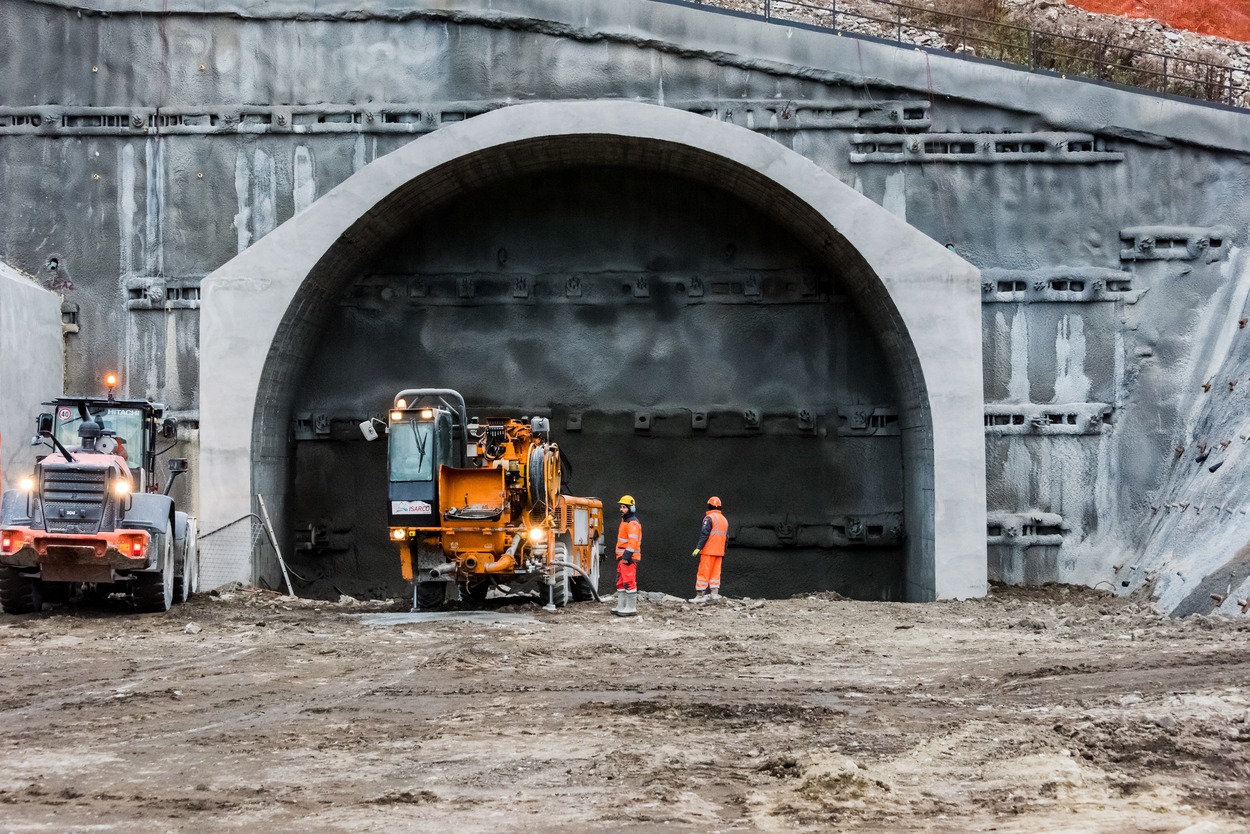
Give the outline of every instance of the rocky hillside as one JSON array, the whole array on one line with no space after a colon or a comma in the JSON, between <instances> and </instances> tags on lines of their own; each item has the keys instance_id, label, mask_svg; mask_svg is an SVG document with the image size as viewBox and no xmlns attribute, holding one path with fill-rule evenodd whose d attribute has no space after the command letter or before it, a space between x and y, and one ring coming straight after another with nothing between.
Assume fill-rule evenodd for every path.
<instances>
[{"instance_id":1,"label":"rocky hillside","mask_svg":"<svg viewBox=\"0 0 1250 834\"><path fill-rule=\"evenodd\" d=\"M1089 11L1133 17L1153 18L1193 32L1244 41L1250 41L1250 5L1244 0L1073 0L1074 4Z\"/></svg>"},{"instance_id":2,"label":"rocky hillside","mask_svg":"<svg viewBox=\"0 0 1250 834\"><path fill-rule=\"evenodd\" d=\"M838 28L891 38L901 35L906 42L975 54L990 51L977 41L980 34L974 24L964 24L972 34L959 40L935 31L958 27L957 15L1090 41L1090 49L1103 55L1119 46L1154 53L1158 57L1140 56L1133 63L1147 80L1134 82L1132 71L1114 79L1147 87L1152 74L1162 71L1165 56L1170 62L1169 72L1178 72L1176 60L1201 62L1227 68L1216 84L1250 90L1250 43L1190 31L1152 19L1091 12L1061 0L909 0L903 4L866 0L838 0L836 4L806 0L771 0L772 15L832 27L836 7ZM759 14L763 12L763 0L695 0L704 4ZM982 30L990 40L1005 40L1011 32L1004 27ZM1234 103L1250 108L1250 92L1235 97ZM915 7L913 11L900 9L900 5ZM1090 3L1108 0L1081 0ZM1072 74L1085 74L1076 68ZM1135 9L1145 4L1133 3Z\"/></svg>"}]
</instances>

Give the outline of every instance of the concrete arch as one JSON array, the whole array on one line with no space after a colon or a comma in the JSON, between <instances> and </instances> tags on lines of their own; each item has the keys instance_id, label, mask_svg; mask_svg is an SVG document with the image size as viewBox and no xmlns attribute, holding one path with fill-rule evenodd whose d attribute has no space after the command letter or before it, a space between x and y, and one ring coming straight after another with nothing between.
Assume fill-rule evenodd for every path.
<instances>
[{"instance_id":1,"label":"concrete arch","mask_svg":"<svg viewBox=\"0 0 1250 834\"><path fill-rule=\"evenodd\" d=\"M898 386L903 438L907 535L906 595L914 601L984 595L986 586L985 489L979 274L976 269L797 153L751 131L697 115L649 104L600 101L526 104L501 109L434 132L372 163L207 278L201 308L201 415L200 484L202 528L211 530L250 512L259 491L279 513L284 492L292 388L339 293L379 245L454 194L525 173L588 165L616 165L664 172L716 184L785 225L838 270L882 344ZM214 579L252 581L256 569L244 555L214 567Z\"/></svg>"}]
</instances>

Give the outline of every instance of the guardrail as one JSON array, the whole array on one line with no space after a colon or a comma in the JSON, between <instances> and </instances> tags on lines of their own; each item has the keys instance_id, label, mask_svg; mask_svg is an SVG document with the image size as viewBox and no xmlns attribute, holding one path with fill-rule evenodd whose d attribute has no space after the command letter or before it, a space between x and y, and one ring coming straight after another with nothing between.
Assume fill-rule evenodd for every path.
<instances>
[{"instance_id":1,"label":"guardrail","mask_svg":"<svg viewBox=\"0 0 1250 834\"><path fill-rule=\"evenodd\" d=\"M1033 71L1091 80L1250 110L1250 74L1231 66L1182 58L1126 46L1112 38L1094 39L1046 32L1028 27L884 0L870 0L872 14L829 0L758 0L747 14L767 21L794 22L827 30L863 35L907 45L923 45L954 53L1016 65ZM664 0L707 9L718 5L716 0Z\"/></svg>"}]
</instances>

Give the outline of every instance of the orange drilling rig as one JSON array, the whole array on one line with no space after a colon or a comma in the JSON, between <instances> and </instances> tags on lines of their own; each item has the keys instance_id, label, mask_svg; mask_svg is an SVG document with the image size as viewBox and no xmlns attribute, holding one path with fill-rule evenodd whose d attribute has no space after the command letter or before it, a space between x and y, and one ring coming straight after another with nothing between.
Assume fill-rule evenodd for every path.
<instances>
[{"instance_id":1,"label":"orange drilling rig","mask_svg":"<svg viewBox=\"0 0 1250 834\"><path fill-rule=\"evenodd\" d=\"M550 421L545 417L469 420L462 395L449 389L406 389L396 395L387 421L389 474L388 517L391 539L399 545L402 576L413 583L413 610L459 600L482 601L493 586L504 586L511 594L535 589L550 610L574 600L596 599L603 548L603 512L601 500L563 495L560 450L550 439ZM359 426L368 440L378 437L371 419Z\"/></svg>"},{"instance_id":2,"label":"orange drilling rig","mask_svg":"<svg viewBox=\"0 0 1250 834\"><path fill-rule=\"evenodd\" d=\"M108 397L61 397L46 403L53 411L38 415L34 445L50 446L53 451L37 458L33 473L20 479L19 489L4 492L0 502L0 605L6 613L16 614L40 611L44 600L67 599L75 589L102 591L128 590L138 610L164 611L196 590L199 569L195 519L178 510L168 493L175 477L188 469L186 459L169 460L170 475L163 492L155 480L159 438L175 438L177 422L164 414L164 406L145 400L117 400L111 392L118 379L111 373L106 379Z\"/></svg>"}]
</instances>

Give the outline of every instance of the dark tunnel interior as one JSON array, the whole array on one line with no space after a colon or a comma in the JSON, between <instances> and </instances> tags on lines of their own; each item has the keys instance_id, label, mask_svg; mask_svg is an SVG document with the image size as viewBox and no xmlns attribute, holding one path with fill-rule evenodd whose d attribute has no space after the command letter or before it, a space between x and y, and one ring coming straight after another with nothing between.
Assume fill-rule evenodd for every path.
<instances>
[{"instance_id":1,"label":"dark tunnel interior","mask_svg":"<svg viewBox=\"0 0 1250 834\"><path fill-rule=\"evenodd\" d=\"M840 285L838 265L820 259L768 215L714 186L662 173L612 167L584 167L525 175L462 193L414 222L378 252L339 300L295 389L288 515L293 567L306 580L298 592L315 596L391 597L407 594L385 524L385 439L366 443L356 423L384 413L396 391L410 387L447 387L462 391L472 415L546 415L572 470L566 492L601 498L608 507L609 543L615 539L615 502L623 492L636 496L644 531L640 588L688 597L693 589L696 562L690 555L708 495L721 496L731 525L722 592L734 596L775 597L828 589L861 599L903 599L903 470L896 387L878 340ZM610 592L613 572L609 554L601 589Z\"/></svg>"}]
</instances>

